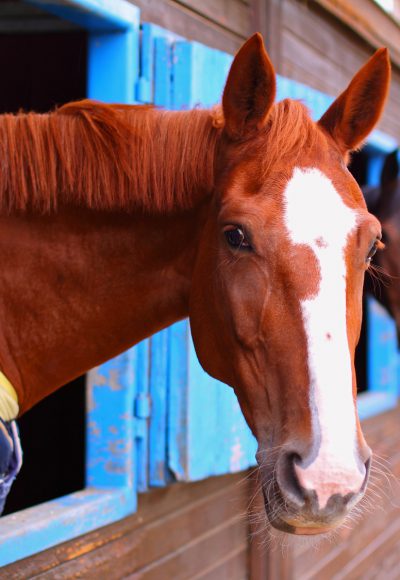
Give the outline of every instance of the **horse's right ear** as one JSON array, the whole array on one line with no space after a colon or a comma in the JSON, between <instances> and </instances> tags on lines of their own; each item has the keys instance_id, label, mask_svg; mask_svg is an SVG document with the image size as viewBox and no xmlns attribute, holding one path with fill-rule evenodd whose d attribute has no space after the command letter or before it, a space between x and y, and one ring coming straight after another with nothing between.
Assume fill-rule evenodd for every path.
<instances>
[{"instance_id":1,"label":"horse's right ear","mask_svg":"<svg viewBox=\"0 0 400 580\"><path fill-rule=\"evenodd\" d=\"M383 48L376 51L366 64L359 70L347 88L334 102L320 120L319 124L333 137L344 155L358 147L373 129L380 117L388 94L390 79L390 61L387 49Z\"/></svg>"},{"instance_id":2,"label":"horse's right ear","mask_svg":"<svg viewBox=\"0 0 400 580\"><path fill-rule=\"evenodd\" d=\"M259 129L265 124L267 116L274 101L276 92L276 82L274 69L264 47L262 36L257 32L242 46L233 60L224 91L222 101L226 133L233 139L239 139L245 137L249 132Z\"/></svg>"}]
</instances>

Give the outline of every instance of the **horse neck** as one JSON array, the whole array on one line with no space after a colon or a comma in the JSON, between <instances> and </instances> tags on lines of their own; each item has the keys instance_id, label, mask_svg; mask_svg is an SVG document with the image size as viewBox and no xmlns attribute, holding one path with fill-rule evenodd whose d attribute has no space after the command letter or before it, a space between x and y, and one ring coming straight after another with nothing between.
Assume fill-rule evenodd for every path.
<instances>
[{"instance_id":1,"label":"horse neck","mask_svg":"<svg viewBox=\"0 0 400 580\"><path fill-rule=\"evenodd\" d=\"M196 197L190 209L181 208L163 215L160 210L143 212L142 208L132 212L76 208L59 204L58 210L44 216L30 211L0 218L0 243L3 250L0 284L3 299L0 304L0 367L17 391L21 413L59 387L159 330L188 315L188 307L192 270L196 254L198 237L205 219L209 202L209 171L201 181L202 170L198 167ZM181 155L178 171L186 173ZM154 167L159 165L162 173L162 157ZM161 176L149 176L156 182ZM167 171L173 171L170 163Z\"/></svg>"}]
</instances>

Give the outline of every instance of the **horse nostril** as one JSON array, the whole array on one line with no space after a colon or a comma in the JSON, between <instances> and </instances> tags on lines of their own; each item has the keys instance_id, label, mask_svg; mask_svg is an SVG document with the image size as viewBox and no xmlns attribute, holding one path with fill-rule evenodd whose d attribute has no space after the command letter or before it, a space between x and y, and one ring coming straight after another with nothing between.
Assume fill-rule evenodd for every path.
<instances>
[{"instance_id":1,"label":"horse nostril","mask_svg":"<svg viewBox=\"0 0 400 580\"><path fill-rule=\"evenodd\" d=\"M328 470L326 465L322 471L319 467L309 466L298 452L289 451L282 454L277 465L276 476L281 495L295 508L317 513L323 510L339 512L346 508L350 509L359 499L364 492L367 485L370 466L370 458L364 464L363 474L354 466L351 470L345 469Z\"/></svg>"},{"instance_id":2,"label":"horse nostril","mask_svg":"<svg viewBox=\"0 0 400 580\"><path fill-rule=\"evenodd\" d=\"M301 486L296 474L295 464L301 464L302 460L301 456L296 452L287 452L282 456L277 469L277 479L281 492L288 499L293 503L298 506L304 505L306 499L303 488Z\"/></svg>"},{"instance_id":3,"label":"horse nostril","mask_svg":"<svg viewBox=\"0 0 400 580\"><path fill-rule=\"evenodd\" d=\"M360 490L361 493L365 493L364 492L367 486L369 479L370 472L372 459L372 455L371 454L365 462L364 461L365 471L365 475L363 483Z\"/></svg>"}]
</instances>

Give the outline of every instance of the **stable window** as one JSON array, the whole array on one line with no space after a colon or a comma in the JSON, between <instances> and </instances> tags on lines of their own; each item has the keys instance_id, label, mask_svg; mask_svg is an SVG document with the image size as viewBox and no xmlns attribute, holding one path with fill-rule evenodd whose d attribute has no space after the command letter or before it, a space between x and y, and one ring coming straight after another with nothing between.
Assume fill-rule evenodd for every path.
<instances>
[{"instance_id":1,"label":"stable window","mask_svg":"<svg viewBox=\"0 0 400 580\"><path fill-rule=\"evenodd\" d=\"M31 482L32 494L26 495L17 487L22 484L23 472L7 507L10 511L64 494L69 494L0 518L0 567L107 524L136 510L136 485L133 481L135 458L133 450L117 444L122 439L134 442L135 427L133 413L135 386L132 376L141 371L136 354L130 352L102 367L101 372L88 373L86 396L89 403L99 384L104 385L86 416L86 430L84 413L85 377L40 404L21 421L23 444L26 449L25 471ZM139 28L139 10L124 0L62 0L50 1L32 0L28 3L7 3L0 12L0 33L11 33L23 23L23 30L14 36L0 37L3 59L13 54L14 76L0 98L1 108L11 111L20 107L44 111L62 102L87 96L109 102L134 102L134 88L138 72ZM62 428L70 429L72 423L73 431L67 439L71 444L71 449L60 449ZM57 450L41 443L41 430L47 440L54 439ZM122 394L112 391L115 379L122 386ZM84 432L92 429L96 437L87 436L86 457ZM47 73L52 76L48 83L42 81ZM41 451L44 471L40 469L39 457ZM51 40L43 30L51 30ZM29 63L29 52L36 57ZM108 458L99 464L99 456ZM35 446L42 448L35 451L29 449ZM55 480L49 485L51 476Z\"/></svg>"},{"instance_id":2,"label":"stable window","mask_svg":"<svg viewBox=\"0 0 400 580\"><path fill-rule=\"evenodd\" d=\"M87 33L73 24L44 15L34 7L8 4L6 14L3 14L4 5L0 5L0 69L3 75L3 81L0 93L0 113L6 113L33 110L39 112L45 112L65 102L82 98L86 96L86 67ZM83 377L43 401L18 421L21 437L24 442L24 466L12 488L6 503L5 515L84 488L85 452L85 381ZM35 32L38 18L42 24L40 33Z\"/></svg>"}]
</instances>

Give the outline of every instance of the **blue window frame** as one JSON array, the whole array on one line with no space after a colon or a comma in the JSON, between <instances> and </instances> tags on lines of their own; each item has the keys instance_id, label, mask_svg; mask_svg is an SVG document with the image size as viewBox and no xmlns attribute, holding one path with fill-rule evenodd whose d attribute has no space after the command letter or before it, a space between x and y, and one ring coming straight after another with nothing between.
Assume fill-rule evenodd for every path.
<instances>
[{"instance_id":1,"label":"blue window frame","mask_svg":"<svg viewBox=\"0 0 400 580\"><path fill-rule=\"evenodd\" d=\"M135 511L136 507L135 452L133 444L140 421L135 421L132 411L136 397L138 412L144 413L144 406L140 404L140 384L132 378L142 376L142 363L137 350L128 352L89 374L88 385L88 408L87 483L83 490L5 517L0 519L0 567L105 525ZM139 9L123 0L54 0L30 0L31 4L77 24L88 31L88 96L110 102L133 102L135 84L138 74L139 34Z\"/></svg>"}]
</instances>

